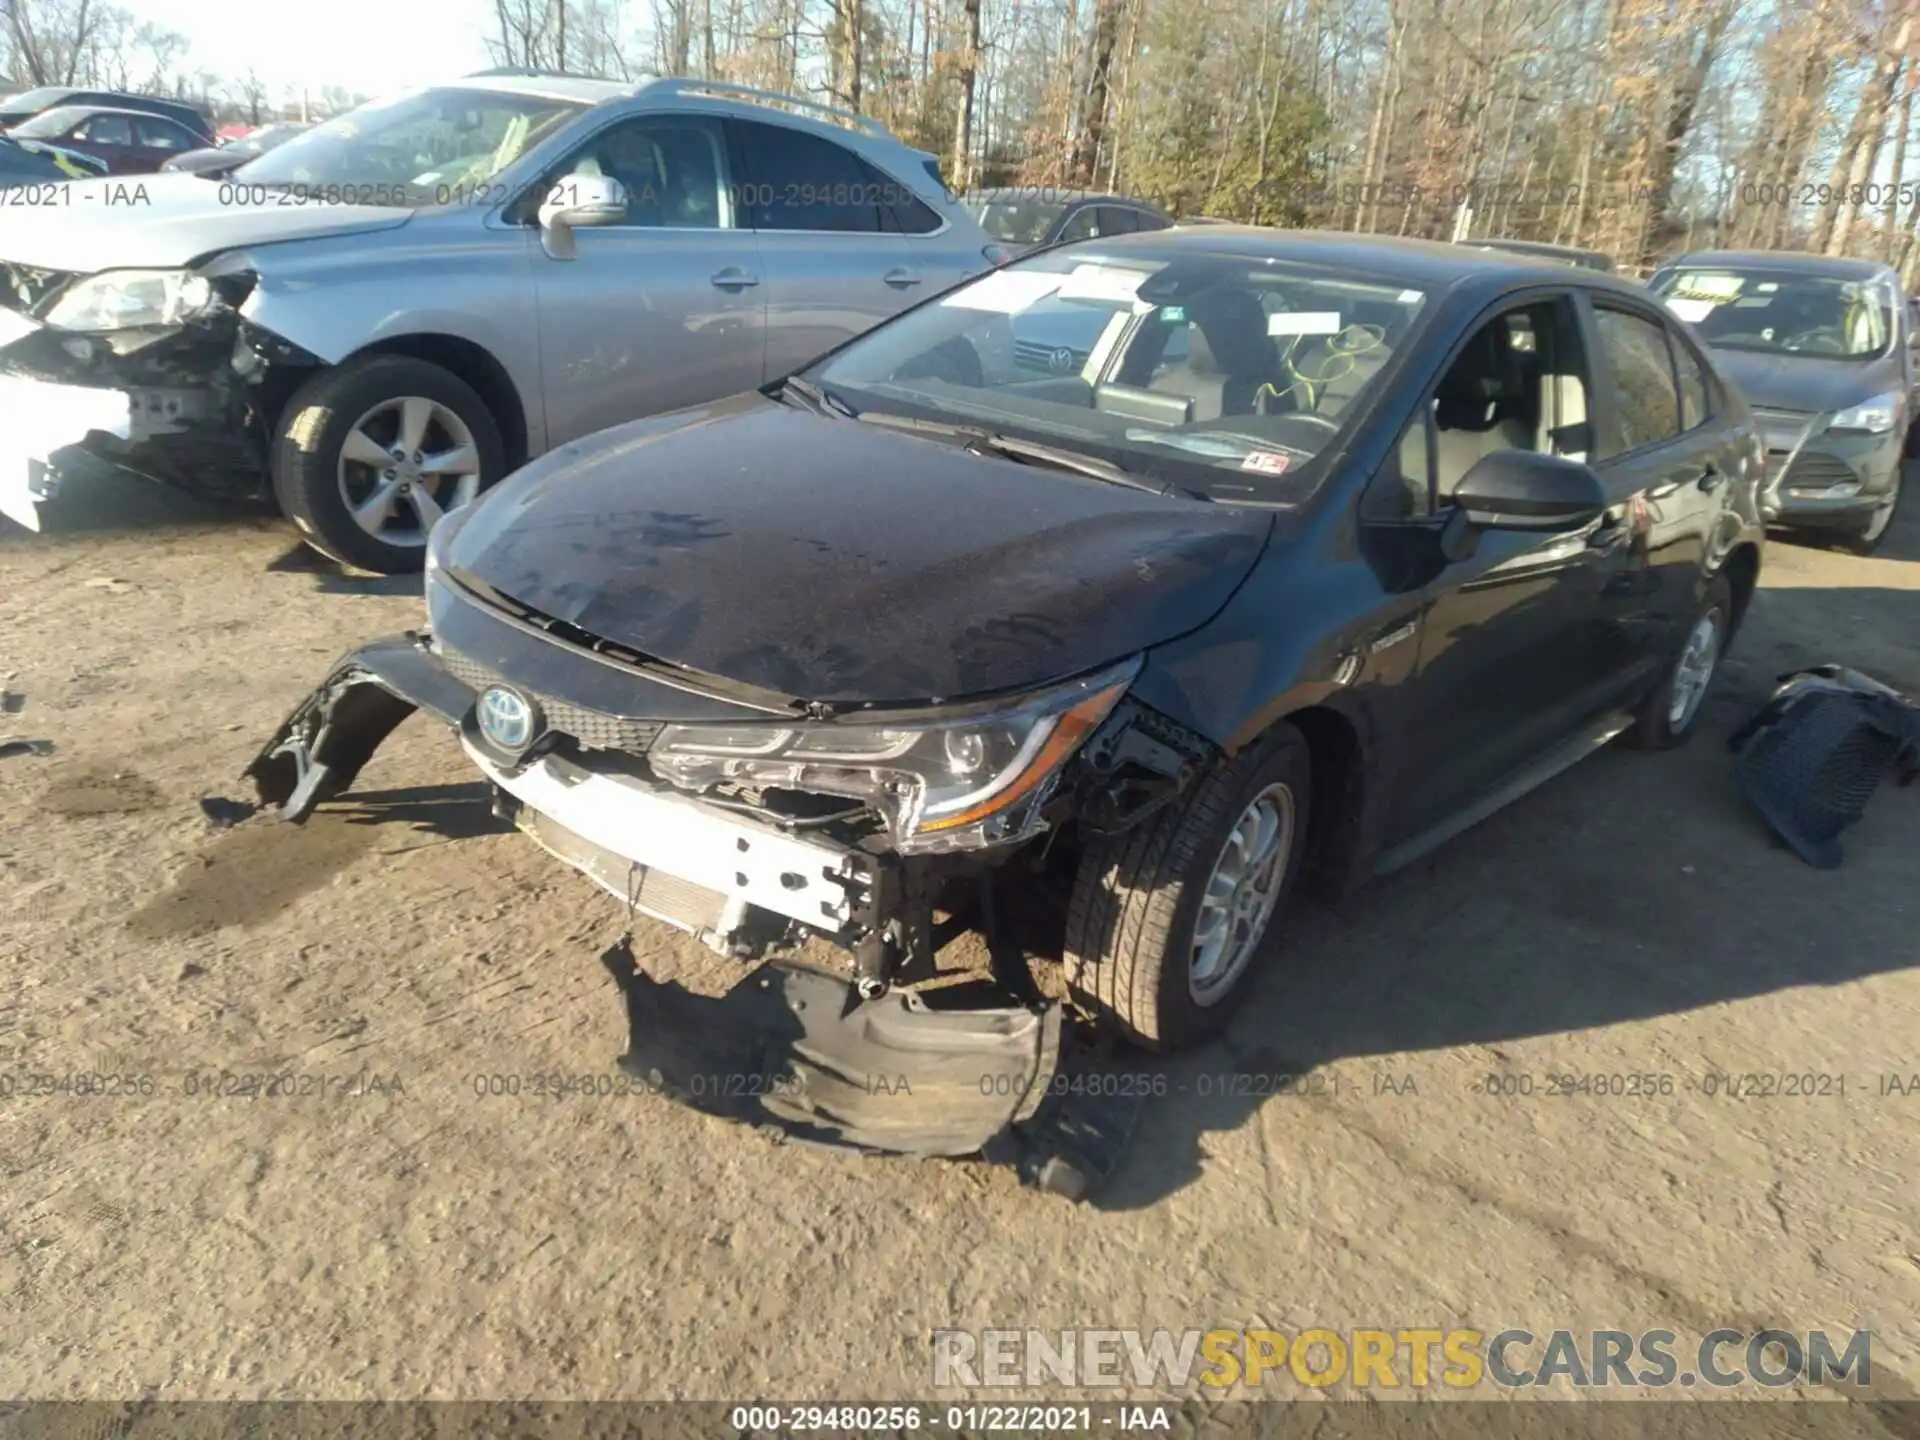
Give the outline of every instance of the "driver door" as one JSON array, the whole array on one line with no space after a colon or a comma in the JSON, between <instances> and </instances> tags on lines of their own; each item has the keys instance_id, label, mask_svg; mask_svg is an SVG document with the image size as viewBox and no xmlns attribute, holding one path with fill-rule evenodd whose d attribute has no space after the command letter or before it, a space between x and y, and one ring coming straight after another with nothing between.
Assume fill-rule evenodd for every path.
<instances>
[{"instance_id":1,"label":"driver door","mask_svg":"<svg viewBox=\"0 0 1920 1440\"><path fill-rule=\"evenodd\" d=\"M558 260L543 246L533 252L542 378L549 445L556 445L632 419L710 401L760 386L765 378L767 292L756 234L738 222L722 124L708 117L654 113L619 120L588 139L554 174L596 173L620 180L628 192L629 212L621 224L574 229L574 258Z\"/></svg>"},{"instance_id":2,"label":"driver door","mask_svg":"<svg viewBox=\"0 0 1920 1440\"><path fill-rule=\"evenodd\" d=\"M1405 768L1394 839L1407 841L1484 800L1504 781L1577 732L1594 715L1614 686L1604 641L1606 594L1626 556L1624 533L1606 516L1597 526L1563 535L1484 529L1468 555L1442 567L1424 588L1412 700L1406 717ZM1374 482L1406 518L1438 526L1453 507L1452 491L1477 459L1500 448L1542 451L1585 461L1591 458L1593 373L1571 294L1534 294L1486 319L1458 350L1425 400L1386 475Z\"/></svg>"}]
</instances>

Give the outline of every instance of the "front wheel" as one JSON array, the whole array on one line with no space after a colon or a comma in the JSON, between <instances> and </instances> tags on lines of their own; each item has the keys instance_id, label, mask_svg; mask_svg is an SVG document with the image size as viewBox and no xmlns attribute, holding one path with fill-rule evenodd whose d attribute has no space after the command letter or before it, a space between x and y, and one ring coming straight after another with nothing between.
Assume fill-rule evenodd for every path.
<instances>
[{"instance_id":1,"label":"front wheel","mask_svg":"<svg viewBox=\"0 0 1920 1440\"><path fill-rule=\"evenodd\" d=\"M1169 1050L1192 1044L1223 1029L1250 989L1251 979L1270 950L1304 853L1311 795L1309 754L1305 740L1292 726L1280 725L1254 746L1215 768L1180 801L1115 840L1092 847L1081 860L1070 906L1065 951L1068 985L1079 1008L1150 1050Z\"/></svg>"},{"instance_id":2,"label":"front wheel","mask_svg":"<svg viewBox=\"0 0 1920 1440\"><path fill-rule=\"evenodd\" d=\"M505 472L505 451L498 427L480 396L460 378L435 364L403 356L372 356L321 372L298 391L288 405L273 451L272 476L276 497L310 546L345 564L392 575L422 569L428 533L443 514L472 502Z\"/></svg>"}]
</instances>

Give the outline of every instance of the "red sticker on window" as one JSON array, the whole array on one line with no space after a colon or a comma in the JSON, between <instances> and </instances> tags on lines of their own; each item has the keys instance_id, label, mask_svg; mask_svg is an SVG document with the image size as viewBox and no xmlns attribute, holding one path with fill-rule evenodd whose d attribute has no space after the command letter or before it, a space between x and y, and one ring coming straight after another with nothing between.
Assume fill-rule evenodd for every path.
<instances>
[{"instance_id":1,"label":"red sticker on window","mask_svg":"<svg viewBox=\"0 0 1920 1440\"><path fill-rule=\"evenodd\" d=\"M1255 451L1247 454L1243 459L1240 466L1241 470L1274 475L1282 474L1290 468L1291 456L1277 452Z\"/></svg>"}]
</instances>

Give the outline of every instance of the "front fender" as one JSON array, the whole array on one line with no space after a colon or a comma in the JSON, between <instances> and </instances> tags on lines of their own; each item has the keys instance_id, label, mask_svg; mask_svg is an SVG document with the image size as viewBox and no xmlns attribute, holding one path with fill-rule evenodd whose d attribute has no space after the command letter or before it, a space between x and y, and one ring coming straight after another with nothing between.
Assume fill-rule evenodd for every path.
<instances>
[{"instance_id":1,"label":"front fender","mask_svg":"<svg viewBox=\"0 0 1920 1440\"><path fill-rule=\"evenodd\" d=\"M251 780L262 805L276 810L283 819L299 824L323 801L345 791L382 743L412 713L422 709L457 727L473 704L473 691L449 673L428 648L428 637L421 631L371 641L337 660L321 684L293 709L242 775Z\"/></svg>"}]
</instances>

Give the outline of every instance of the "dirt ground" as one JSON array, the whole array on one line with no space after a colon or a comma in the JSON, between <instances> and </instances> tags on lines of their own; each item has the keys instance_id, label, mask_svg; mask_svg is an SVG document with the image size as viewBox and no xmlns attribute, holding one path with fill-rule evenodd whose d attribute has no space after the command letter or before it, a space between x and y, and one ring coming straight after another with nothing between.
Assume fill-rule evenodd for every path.
<instances>
[{"instance_id":1,"label":"dirt ground","mask_svg":"<svg viewBox=\"0 0 1920 1440\"><path fill-rule=\"evenodd\" d=\"M1873 1330L1875 1390L1910 1397L1920 1376L1920 1096L1881 1093L1920 1069L1920 791L1882 790L1847 841L1844 869L1819 874L1772 845L1732 792L1722 740L1786 669L1837 658L1920 693L1920 504L1876 560L1774 543L1751 618L1690 749L1653 758L1608 750L1337 913L1296 916L1289 949L1221 1048L1174 1067L1189 1092L1151 1103L1123 1171L1094 1205L1069 1206L986 1164L852 1160L790 1147L654 1097L480 1098L472 1076L608 1072L623 1045L626 1021L599 954L623 929L617 905L490 816L469 768L443 731L410 721L362 778L359 793L298 829L261 818L218 829L197 802L247 793L237 775L284 712L349 644L419 622L417 581L359 581L308 561L280 523L198 511L145 490L76 516L65 534L0 533L1 736L52 741L53 753L0 759L0 1128L1 1393L15 1397L302 1398L927 1398L931 1332L944 1327L1469 1327ZM1496 1098L1478 1092L1487 1074L1670 1074L1672 1095ZM1731 1099L1702 1093L1704 1075L1844 1075L1845 1096ZM654 974L696 976L719 962L660 927L635 942ZM306 1076L301 1094L249 1099L188 1092L219 1071ZM121 1094L33 1094L30 1075L134 1077ZM1262 1076L1312 1068L1316 1093L1258 1097Z\"/></svg>"}]
</instances>

